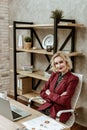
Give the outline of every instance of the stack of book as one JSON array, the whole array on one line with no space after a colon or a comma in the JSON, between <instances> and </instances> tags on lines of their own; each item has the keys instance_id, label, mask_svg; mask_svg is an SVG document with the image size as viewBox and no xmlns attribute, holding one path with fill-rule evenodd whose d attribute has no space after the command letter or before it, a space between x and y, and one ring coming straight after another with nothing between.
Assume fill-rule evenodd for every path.
<instances>
[{"instance_id":1,"label":"stack of book","mask_svg":"<svg viewBox=\"0 0 87 130\"><path fill-rule=\"evenodd\" d=\"M28 73L32 73L34 68L33 67L32 65L24 65L23 67L22 65L22 70L28 72Z\"/></svg>"}]
</instances>

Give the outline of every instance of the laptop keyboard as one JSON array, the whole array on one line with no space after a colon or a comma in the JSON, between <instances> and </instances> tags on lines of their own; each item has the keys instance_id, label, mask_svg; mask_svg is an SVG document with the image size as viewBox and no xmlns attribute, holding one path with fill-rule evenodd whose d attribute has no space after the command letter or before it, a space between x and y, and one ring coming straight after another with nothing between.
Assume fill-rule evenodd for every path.
<instances>
[{"instance_id":1,"label":"laptop keyboard","mask_svg":"<svg viewBox=\"0 0 87 130\"><path fill-rule=\"evenodd\" d=\"M13 111L12 110L13 119L15 119L19 117L21 117L21 115Z\"/></svg>"}]
</instances>

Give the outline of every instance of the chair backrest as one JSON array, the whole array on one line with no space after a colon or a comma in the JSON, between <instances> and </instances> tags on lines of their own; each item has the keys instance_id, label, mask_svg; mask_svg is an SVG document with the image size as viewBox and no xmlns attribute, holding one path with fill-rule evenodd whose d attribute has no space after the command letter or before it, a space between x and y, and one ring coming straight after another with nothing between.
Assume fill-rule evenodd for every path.
<instances>
[{"instance_id":1,"label":"chair backrest","mask_svg":"<svg viewBox=\"0 0 87 130\"><path fill-rule=\"evenodd\" d=\"M71 103L72 109L75 109L77 102L81 92L83 79L83 75L82 74L72 73L75 75L79 78L79 82L76 88L74 95L73 95Z\"/></svg>"},{"instance_id":2,"label":"chair backrest","mask_svg":"<svg viewBox=\"0 0 87 130\"><path fill-rule=\"evenodd\" d=\"M75 110L76 105L80 95L82 86L83 79L83 75L82 74L74 73L73 74L77 76L78 76L79 80L79 82L77 86L74 94L71 101L71 105L73 110ZM66 124L68 128L71 128L75 121L75 114L73 112L72 115L69 119L65 124Z\"/></svg>"}]
</instances>

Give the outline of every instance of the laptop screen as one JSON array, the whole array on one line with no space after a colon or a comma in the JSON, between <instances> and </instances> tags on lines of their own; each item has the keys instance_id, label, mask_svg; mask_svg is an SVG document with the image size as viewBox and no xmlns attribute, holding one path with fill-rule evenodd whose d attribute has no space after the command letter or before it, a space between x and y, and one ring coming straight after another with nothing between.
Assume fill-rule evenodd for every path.
<instances>
[{"instance_id":1,"label":"laptop screen","mask_svg":"<svg viewBox=\"0 0 87 130\"><path fill-rule=\"evenodd\" d=\"M25 117L31 115L28 111L22 110L20 107L20 110L18 106L14 106L13 104L13 108L11 105L10 107L10 103L9 100L6 100L2 98L0 98L0 114L13 121L16 121L17 120Z\"/></svg>"}]
</instances>

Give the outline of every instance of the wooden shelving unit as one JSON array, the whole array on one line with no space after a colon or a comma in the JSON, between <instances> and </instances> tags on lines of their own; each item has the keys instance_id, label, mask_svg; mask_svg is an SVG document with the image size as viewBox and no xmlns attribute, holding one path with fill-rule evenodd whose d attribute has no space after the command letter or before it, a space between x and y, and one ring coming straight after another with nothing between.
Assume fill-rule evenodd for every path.
<instances>
[{"instance_id":1,"label":"wooden shelving unit","mask_svg":"<svg viewBox=\"0 0 87 130\"><path fill-rule=\"evenodd\" d=\"M13 36L14 44L13 48L9 48L13 50L14 58L13 56L14 60L14 66L13 70L14 74L14 92L15 100L17 100L17 95L18 97L17 90L17 77L18 73L20 75L26 76L37 79L39 80L36 86L34 87L37 88L41 80L46 81L47 81L49 77L44 76L44 72L40 71L34 71L33 73L29 73L22 70L17 70L17 57L16 53L24 52L32 54L31 55L31 64L33 64L33 58L34 60L33 54L38 54L45 55L46 59L47 57L48 62L50 62L50 60L48 56L52 56L55 52L59 51L63 51L63 50L67 43L70 38L71 38L71 53L67 53L72 59L73 63L74 62L74 58L72 57L77 56L82 56L83 54L79 52L75 52L74 45L75 47L75 28L78 27L83 27L83 24L77 24L76 25L75 20L62 19L61 20L60 24L58 24L56 19L54 19L54 24L34 24L31 22L21 22L15 21L13 22L13 26L9 26L12 27L13 27ZM25 30L23 29L27 30L26 29L30 30L30 35L32 39L32 43L34 46L34 42L33 38L36 37L37 40L40 45L41 48L32 49L34 48L32 48L28 50L21 48L17 48L16 45L17 45L16 40L16 34L17 30L20 30L18 29L22 29ZM52 52L47 52L44 48L43 50L42 44L39 37L38 36L35 30L35 29L39 29L40 28L42 29L53 28L54 32L54 48ZM57 51L58 46L58 42L57 37L58 33L58 29L70 29L71 31L68 36L65 40L64 42L58 50ZM48 68L46 70L50 69L49 68L49 65ZM34 33L34 37L33 35Z\"/></svg>"}]
</instances>

